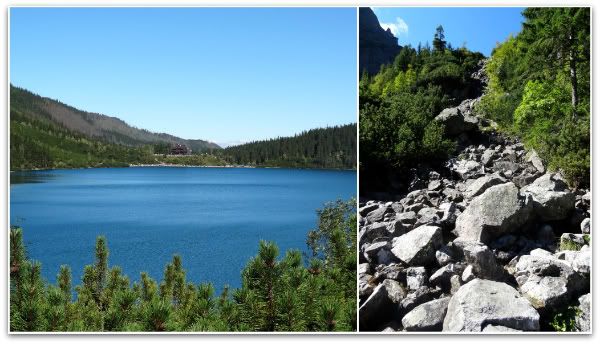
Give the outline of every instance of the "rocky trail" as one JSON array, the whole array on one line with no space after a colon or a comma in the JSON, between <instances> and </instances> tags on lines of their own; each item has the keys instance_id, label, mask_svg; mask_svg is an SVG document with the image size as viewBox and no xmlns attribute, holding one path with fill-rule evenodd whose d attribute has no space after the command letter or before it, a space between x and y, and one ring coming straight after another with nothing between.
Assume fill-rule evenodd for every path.
<instances>
[{"instance_id":1,"label":"rocky trail","mask_svg":"<svg viewBox=\"0 0 600 344\"><path fill-rule=\"evenodd\" d=\"M381 200L360 199L359 204L359 321L361 331L441 331L464 332L554 331L550 323L557 313L563 312L569 307L576 307L574 326L576 331L590 331L590 268L591 262L590 191L570 189L560 173L549 172L535 151L527 151L522 143L497 132L494 123L475 116L472 111L478 99L462 101L459 106L443 110L435 119L445 124L446 134L457 138L459 151L439 169L416 169L407 193L391 199Z\"/></svg>"}]
</instances>

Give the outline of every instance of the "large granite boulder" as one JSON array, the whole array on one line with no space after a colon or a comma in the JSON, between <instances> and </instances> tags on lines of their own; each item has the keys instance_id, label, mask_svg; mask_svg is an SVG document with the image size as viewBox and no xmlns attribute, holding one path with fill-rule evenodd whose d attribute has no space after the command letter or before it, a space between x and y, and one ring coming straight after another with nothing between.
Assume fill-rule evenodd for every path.
<instances>
[{"instance_id":1,"label":"large granite boulder","mask_svg":"<svg viewBox=\"0 0 600 344\"><path fill-rule=\"evenodd\" d=\"M423 225L399 237L393 239L391 252L402 262L409 266L422 266L427 265L435 261L435 253L437 249L443 245L442 234L441 228L437 226Z\"/></svg>"},{"instance_id":2,"label":"large granite boulder","mask_svg":"<svg viewBox=\"0 0 600 344\"><path fill-rule=\"evenodd\" d=\"M483 176L477 179L470 184L464 194L468 198L472 198L481 194L489 188L495 185L506 183L506 178L501 177L499 173L494 173L494 174Z\"/></svg>"},{"instance_id":3,"label":"large granite boulder","mask_svg":"<svg viewBox=\"0 0 600 344\"><path fill-rule=\"evenodd\" d=\"M517 290L505 283L478 279L474 279L460 288L452 297L449 303L443 326L443 331L462 332L482 332L485 327L490 325L501 326L512 329L527 331L536 331L540 329L539 321L540 317L538 313L525 298L521 297Z\"/></svg>"},{"instance_id":4,"label":"large granite boulder","mask_svg":"<svg viewBox=\"0 0 600 344\"><path fill-rule=\"evenodd\" d=\"M472 131L478 128L478 120L476 117L465 114L462 113L460 107L455 107L451 108L447 108L441 111L440 114L435 117L435 120L443 124L445 128L445 134L449 136L455 136L460 134L466 132Z\"/></svg>"},{"instance_id":5,"label":"large granite boulder","mask_svg":"<svg viewBox=\"0 0 600 344\"><path fill-rule=\"evenodd\" d=\"M514 268L514 275L522 295L526 297L535 308L542 313L548 313L555 310L559 310L567 306L575 295L578 295L586 288L584 279L566 262L553 257L543 256L524 255L519 258Z\"/></svg>"},{"instance_id":6,"label":"large granite boulder","mask_svg":"<svg viewBox=\"0 0 600 344\"><path fill-rule=\"evenodd\" d=\"M388 279L385 280L385 281L378 285L367 299L359 308L360 320L360 326L369 329L388 320L391 315L397 307L398 302L406 296L406 292L398 282Z\"/></svg>"},{"instance_id":7,"label":"large granite boulder","mask_svg":"<svg viewBox=\"0 0 600 344\"><path fill-rule=\"evenodd\" d=\"M443 324L447 309L450 297L445 297L424 303L416 307L408 313L402 318L402 325L406 331L441 331L443 327Z\"/></svg>"},{"instance_id":8,"label":"large granite boulder","mask_svg":"<svg viewBox=\"0 0 600 344\"><path fill-rule=\"evenodd\" d=\"M535 213L544 221L548 221L561 220L567 218L574 209L576 197L574 193L569 190L566 183L559 174L553 173L548 173L543 175L524 188L525 193L532 195Z\"/></svg>"},{"instance_id":9,"label":"large granite boulder","mask_svg":"<svg viewBox=\"0 0 600 344\"><path fill-rule=\"evenodd\" d=\"M519 192L519 190L512 182L493 186L488 189L482 194L474 198L466 209L457 217L455 230L457 235L463 239L473 241L477 241L488 244L493 240L502 235L516 230L527 222L532 212L533 206L530 197L522 196Z\"/></svg>"}]
</instances>

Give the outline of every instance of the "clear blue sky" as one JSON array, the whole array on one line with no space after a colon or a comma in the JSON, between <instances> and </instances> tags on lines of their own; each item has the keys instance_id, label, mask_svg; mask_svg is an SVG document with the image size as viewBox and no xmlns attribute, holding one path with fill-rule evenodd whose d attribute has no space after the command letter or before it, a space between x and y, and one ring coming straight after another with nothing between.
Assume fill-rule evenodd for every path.
<instances>
[{"instance_id":1,"label":"clear blue sky","mask_svg":"<svg viewBox=\"0 0 600 344\"><path fill-rule=\"evenodd\" d=\"M356 122L356 10L352 8L278 8L86 8L11 8L10 13L10 83L85 110L118 117L135 126L153 131L165 132L185 138L207 139L223 145L259 139L291 135L311 128Z\"/></svg>"},{"instance_id":2,"label":"clear blue sky","mask_svg":"<svg viewBox=\"0 0 600 344\"><path fill-rule=\"evenodd\" d=\"M402 46L409 44L416 48L420 41L423 45L429 41L430 47L437 26L442 25L445 32L446 40L456 48L461 47L465 42L468 49L481 52L488 57L498 41L502 42L511 34L516 35L521 29L522 18L521 13L524 8L508 7L459 7L453 8L445 7L416 7L394 8L381 7L373 9L384 29L390 27Z\"/></svg>"}]
</instances>

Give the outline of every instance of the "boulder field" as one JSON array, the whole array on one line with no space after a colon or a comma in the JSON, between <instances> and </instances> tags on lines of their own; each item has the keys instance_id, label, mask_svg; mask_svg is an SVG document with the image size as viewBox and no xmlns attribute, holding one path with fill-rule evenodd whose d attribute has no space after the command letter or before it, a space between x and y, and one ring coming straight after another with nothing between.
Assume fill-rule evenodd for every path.
<instances>
[{"instance_id":1,"label":"boulder field","mask_svg":"<svg viewBox=\"0 0 600 344\"><path fill-rule=\"evenodd\" d=\"M549 171L535 151L529 151L518 141L495 132L495 125L471 114L477 99L465 101L455 108L445 109L436 119L444 124L447 135L456 137L459 144L458 153L440 169L423 169L416 173L407 193L382 200L359 199L359 331L430 331L477 332L554 331L550 323L557 314L575 308L574 330L590 331L590 293L591 249L590 190L571 189L559 172Z\"/></svg>"}]
</instances>

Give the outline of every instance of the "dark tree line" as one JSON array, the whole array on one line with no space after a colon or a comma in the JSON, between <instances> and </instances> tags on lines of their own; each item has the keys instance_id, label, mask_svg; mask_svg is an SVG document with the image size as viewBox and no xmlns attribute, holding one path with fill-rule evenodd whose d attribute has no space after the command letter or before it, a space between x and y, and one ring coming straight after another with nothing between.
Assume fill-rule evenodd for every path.
<instances>
[{"instance_id":1,"label":"dark tree line","mask_svg":"<svg viewBox=\"0 0 600 344\"><path fill-rule=\"evenodd\" d=\"M276 138L269 140L253 142L224 149L222 153L226 160L234 164L243 165L290 167L346 168L356 168L356 124L313 129L291 137Z\"/></svg>"}]
</instances>

